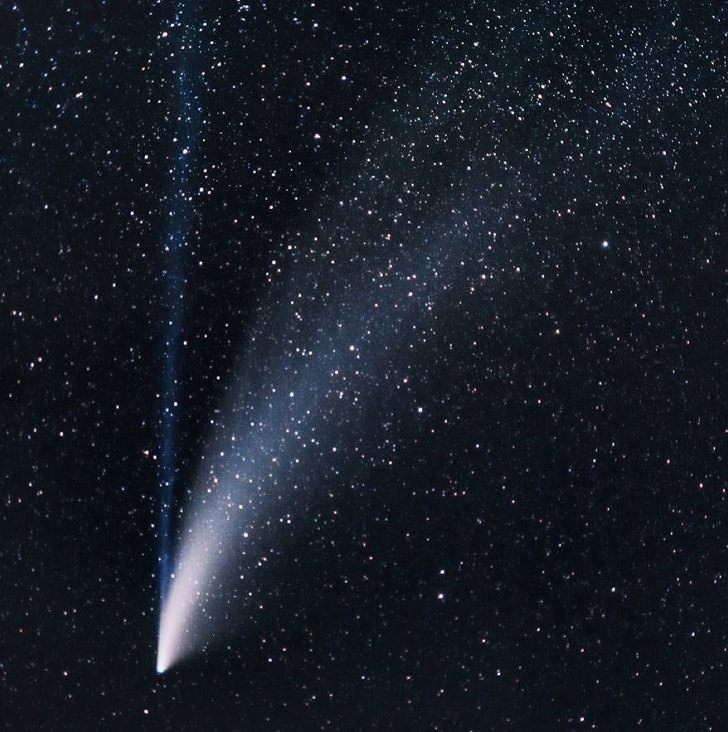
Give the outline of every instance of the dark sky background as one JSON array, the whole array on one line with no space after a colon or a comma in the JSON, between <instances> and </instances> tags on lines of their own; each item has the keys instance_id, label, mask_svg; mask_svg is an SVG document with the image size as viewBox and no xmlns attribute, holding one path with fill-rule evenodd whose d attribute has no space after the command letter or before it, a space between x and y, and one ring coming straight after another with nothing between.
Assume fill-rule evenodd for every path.
<instances>
[{"instance_id":1,"label":"dark sky background","mask_svg":"<svg viewBox=\"0 0 728 732\"><path fill-rule=\"evenodd\" d=\"M11 730L720 730L726 719L728 504L727 438L728 8L725 3L399 2L23 2L0 4L0 479L0 723ZM188 69L197 143L189 176L189 231L179 264L183 273L175 508L184 508L218 413L266 400L280 378L297 384L296 344L313 343L311 360L335 345L336 328L358 339L341 388L321 360L314 383L304 383L313 416L302 425L308 458L294 476L283 468L255 513L261 533L245 561L262 565L231 593L227 637L159 677L155 672L158 616L158 522L169 257L163 253L177 180L181 63ZM296 313L314 326L300 331Z\"/></svg>"}]
</instances>

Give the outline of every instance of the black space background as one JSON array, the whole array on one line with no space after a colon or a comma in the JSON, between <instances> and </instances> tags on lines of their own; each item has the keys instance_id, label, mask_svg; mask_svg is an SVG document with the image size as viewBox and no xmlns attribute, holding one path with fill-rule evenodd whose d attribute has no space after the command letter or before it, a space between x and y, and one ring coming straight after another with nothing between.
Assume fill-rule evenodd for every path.
<instances>
[{"instance_id":1,"label":"black space background","mask_svg":"<svg viewBox=\"0 0 728 732\"><path fill-rule=\"evenodd\" d=\"M205 23L196 60L207 70L196 91L203 121L193 187L212 190L195 198L186 290L178 480L188 486L209 420L232 382L246 333L275 282L295 272L303 289L324 273L315 246L330 246L354 264L387 256L389 221L399 208L407 222L393 240L447 256L448 241L466 236L472 259L455 279L428 339L406 335L390 360L366 375L373 384L408 374L414 387L365 407L355 432L347 433L372 460L339 460L336 473L303 482L285 507L298 528L268 531L269 567L254 580L265 611L252 610L234 639L158 677L154 671L158 614L155 577L164 303L163 239L177 105L171 40L159 37L178 8L170 3L6 3L0 6L0 395L0 581L0 723L13 730L364 730L721 730L726 723L727 387L726 371L727 13L724 3L471 3L252 3L205 2L190 11L193 24ZM468 291L486 267L486 290ZM412 404L426 404L425 417L412 419Z\"/></svg>"}]
</instances>

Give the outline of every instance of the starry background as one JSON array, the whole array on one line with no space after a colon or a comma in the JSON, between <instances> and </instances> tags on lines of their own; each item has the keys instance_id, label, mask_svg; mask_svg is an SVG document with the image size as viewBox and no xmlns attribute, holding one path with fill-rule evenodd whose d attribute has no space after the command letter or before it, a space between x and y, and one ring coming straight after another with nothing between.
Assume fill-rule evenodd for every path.
<instances>
[{"instance_id":1,"label":"starry background","mask_svg":"<svg viewBox=\"0 0 728 732\"><path fill-rule=\"evenodd\" d=\"M1 330L0 721L7 729L424 730L720 730L726 719L727 401L726 397L728 10L723 2L676 3L472 2L309 2L95 3L77 1L0 5ZM230 633L206 652L157 677L154 670L157 636L160 472L169 314L179 323L174 450L177 510L195 489L195 471L225 410L275 403L273 389L297 385L311 413L295 434L305 470L277 472L255 499L260 536L247 550L254 573L230 590ZM183 196L186 222L170 291L169 217ZM178 164L187 136L197 143L189 165Z\"/></svg>"}]
</instances>

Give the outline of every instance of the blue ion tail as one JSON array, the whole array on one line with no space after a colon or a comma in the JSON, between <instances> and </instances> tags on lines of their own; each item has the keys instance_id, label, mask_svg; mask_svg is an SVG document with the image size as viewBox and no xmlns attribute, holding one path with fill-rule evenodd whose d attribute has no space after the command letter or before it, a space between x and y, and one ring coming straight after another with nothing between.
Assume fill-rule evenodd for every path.
<instances>
[{"instance_id":1,"label":"blue ion tail","mask_svg":"<svg viewBox=\"0 0 728 732\"><path fill-rule=\"evenodd\" d=\"M170 172L166 228L163 250L163 360L160 453L159 552L158 556L160 623L170 584L173 560L173 511L177 473L177 439L181 385L180 372L180 354L183 331L185 286L185 257L193 215L192 174L199 130L199 104L194 95L190 80L189 67L199 49L190 41L186 2L181 1L175 17L176 36L169 38L172 46L169 50L176 65L172 72L176 85L177 127L173 131L174 147L170 151ZM157 662L157 669L160 673L165 670Z\"/></svg>"}]
</instances>

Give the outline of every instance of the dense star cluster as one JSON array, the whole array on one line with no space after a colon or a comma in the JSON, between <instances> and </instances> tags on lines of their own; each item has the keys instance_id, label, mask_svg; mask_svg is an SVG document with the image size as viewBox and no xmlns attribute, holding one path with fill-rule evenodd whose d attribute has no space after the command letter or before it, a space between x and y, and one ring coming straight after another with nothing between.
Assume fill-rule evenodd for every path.
<instances>
[{"instance_id":1,"label":"dense star cluster","mask_svg":"<svg viewBox=\"0 0 728 732\"><path fill-rule=\"evenodd\" d=\"M203 2L110 4L103 2L0 6L0 152L4 198L0 287L2 438L0 721L12 730L720 730L728 710L725 699L728 398L728 235L728 7L725 3L431 2Z\"/></svg>"}]
</instances>

